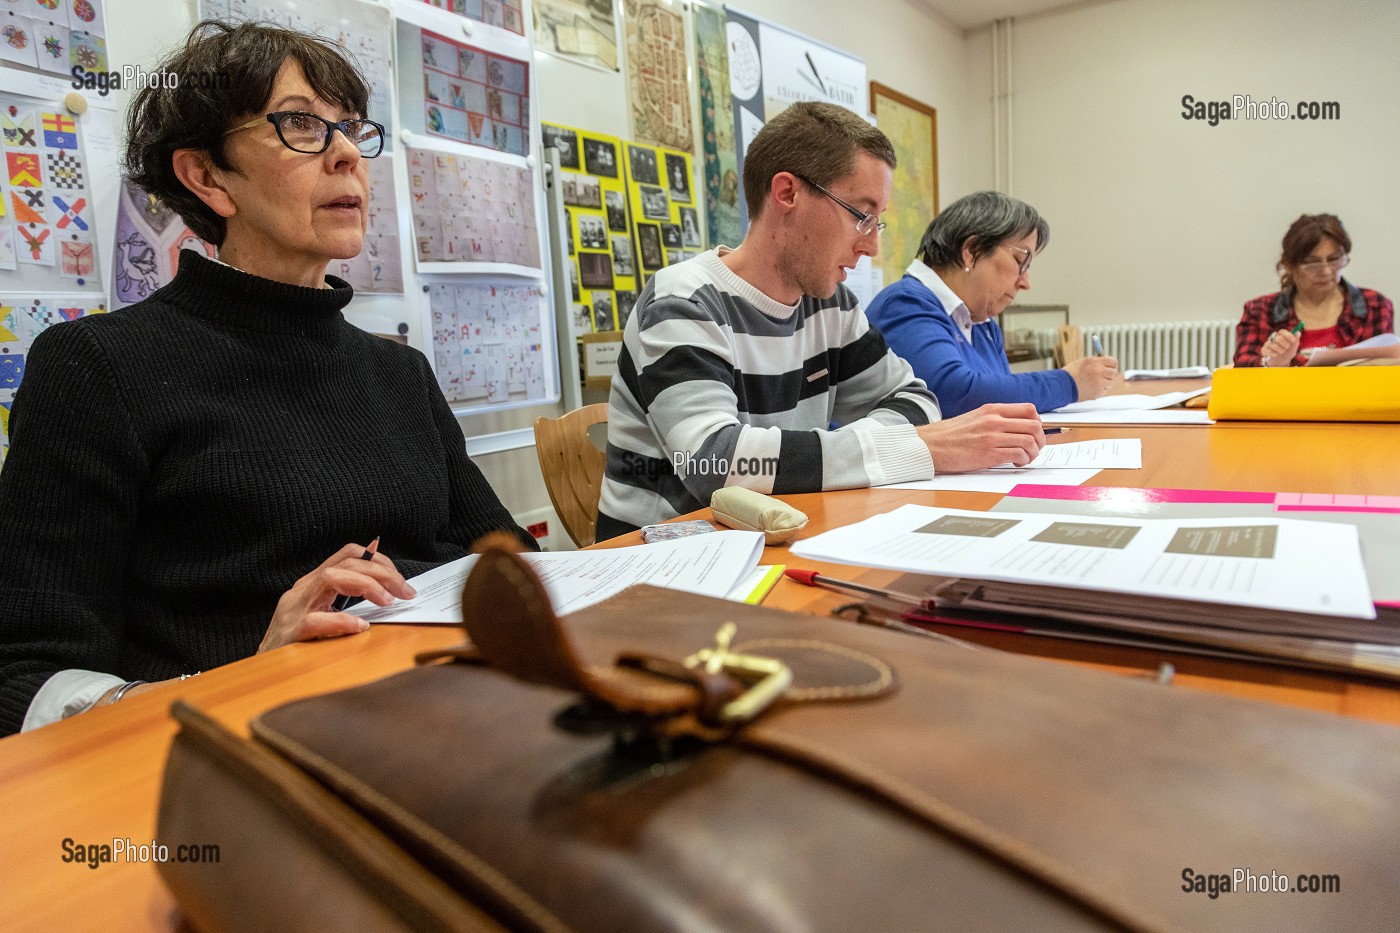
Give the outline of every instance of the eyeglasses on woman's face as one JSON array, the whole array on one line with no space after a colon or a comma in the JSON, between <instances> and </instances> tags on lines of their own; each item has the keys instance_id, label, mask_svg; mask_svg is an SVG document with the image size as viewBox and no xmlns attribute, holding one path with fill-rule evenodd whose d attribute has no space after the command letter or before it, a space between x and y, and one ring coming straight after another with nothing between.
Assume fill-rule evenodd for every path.
<instances>
[{"instance_id":1,"label":"eyeglasses on woman's face","mask_svg":"<svg viewBox=\"0 0 1400 933\"><path fill-rule=\"evenodd\" d=\"M377 122L361 118L350 118L340 121L331 121L315 114L299 111L280 111L267 114L224 132L225 136L260 125L265 121L272 123L282 144L293 151L308 154L321 154L329 148L335 130L339 130L357 149L363 158L374 158L380 155L384 146L385 128Z\"/></svg>"}]
</instances>

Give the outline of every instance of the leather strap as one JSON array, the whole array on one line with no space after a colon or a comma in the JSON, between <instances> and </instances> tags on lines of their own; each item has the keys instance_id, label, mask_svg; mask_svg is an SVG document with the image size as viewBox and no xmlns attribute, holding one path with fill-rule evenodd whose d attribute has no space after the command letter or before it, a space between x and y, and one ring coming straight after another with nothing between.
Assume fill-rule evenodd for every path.
<instances>
[{"instance_id":1,"label":"leather strap","mask_svg":"<svg viewBox=\"0 0 1400 933\"><path fill-rule=\"evenodd\" d=\"M692 735L714 742L738 724L725 714L754 684L736 673L744 665L724 663L727 656L760 661L775 660L797 675L795 687L782 690L785 702L862 700L885 694L895 687L894 671L880 660L838 645L803 639L775 639L708 650L701 644L689 659L658 657L642 652L625 652L612 666L588 665L565 625L554 613L542 582L521 556L502 548L490 547L481 554L463 590L462 607L464 626L475 650L453 649L445 654L462 660L479 658L499 670L524 681L570 690L619 712L647 717L656 731L669 735ZM762 650L762 658L744 653Z\"/></svg>"}]
</instances>

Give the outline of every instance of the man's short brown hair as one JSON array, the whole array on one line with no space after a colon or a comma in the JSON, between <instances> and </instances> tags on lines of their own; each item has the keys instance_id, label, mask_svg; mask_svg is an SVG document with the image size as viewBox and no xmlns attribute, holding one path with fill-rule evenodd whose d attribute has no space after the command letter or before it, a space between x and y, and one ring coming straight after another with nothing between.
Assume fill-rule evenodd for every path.
<instances>
[{"instance_id":1,"label":"man's short brown hair","mask_svg":"<svg viewBox=\"0 0 1400 933\"><path fill-rule=\"evenodd\" d=\"M265 108L282 65L290 59L299 63L308 83L322 99L367 119L368 85L338 46L328 39L266 24L247 22L236 25L207 19L193 28L184 46L169 56L156 68L180 79L173 89L154 81L135 94L128 116L125 167L130 180L177 212L195 234L210 243L221 246L226 232L226 222L181 182L173 169L173 153L179 149L207 150L217 168L232 169L225 153L224 132Z\"/></svg>"},{"instance_id":2,"label":"man's short brown hair","mask_svg":"<svg viewBox=\"0 0 1400 933\"><path fill-rule=\"evenodd\" d=\"M819 102L804 102L792 105L767 123L754 138L745 155L743 170L744 189L750 221L760 215L775 175L784 170L825 188L854 170L857 150L866 152L895 168L897 160L892 143L884 133L852 112L836 105Z\"/></svg>"}]
</instances>

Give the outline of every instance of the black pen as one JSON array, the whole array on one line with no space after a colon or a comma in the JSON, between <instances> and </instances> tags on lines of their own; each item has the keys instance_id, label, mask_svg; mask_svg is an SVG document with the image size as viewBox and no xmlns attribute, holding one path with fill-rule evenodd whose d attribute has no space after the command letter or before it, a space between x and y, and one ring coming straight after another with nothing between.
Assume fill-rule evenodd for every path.
<instances>
[{"instance_id":1,"label":"black pen","mask_svg":"<svg viewBox=\"0 0 1400 933\"><path fill-rule=\"evenodd\" d=\"M349 606L351 601L354 597L350 595L341 594L337 595L331 606L331 611L336 612L345 611ZM377 536L366 549L360 559L370 561L376 553L380 538Z\"/></svg>"},{"instance_id":2,"label":"black pen","mask_svg":"<svg viewBox=\"0 0 1400 933\"><path fill-rule=\"evenodd\" d=\"M1056 435L1066 433L1072 429L1065 427L1047 427L1042 430L1045 435Z\"/></svg>"}]
</instances>

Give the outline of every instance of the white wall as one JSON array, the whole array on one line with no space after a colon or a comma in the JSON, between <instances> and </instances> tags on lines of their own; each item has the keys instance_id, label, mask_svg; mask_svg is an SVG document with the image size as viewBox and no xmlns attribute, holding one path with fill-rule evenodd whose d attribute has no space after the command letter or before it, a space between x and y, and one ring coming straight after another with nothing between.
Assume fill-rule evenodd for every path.
<instances>
[{"instance_id":1,"label":"white wall","mask_svg":"<svg viewBox=\"0 0 1400 933\"><path fill-rule=\"evenodd\" d=\"M1345 0L1324 4L1278 4L1264 0L1178 0L1110 0L1014 21L1013 28L1012 191L1046 215L1052 228L1050 248L1035 264L1025 302L1069 304L1074 323L1238 316L1243 300L1278 288L1274 268L1285 229L1302 212L1339 214L1355 242L1348 279L1400 298L1400 66L1397 62L1400 5L1390 0ZM1234 97L1341 102L1341 121L1222 122L1215 127L1181 118L1181 97L1215 100ZM970 184L976 188L992 186L990 27L968 34Z\"/></svg>"}]
</instances>

